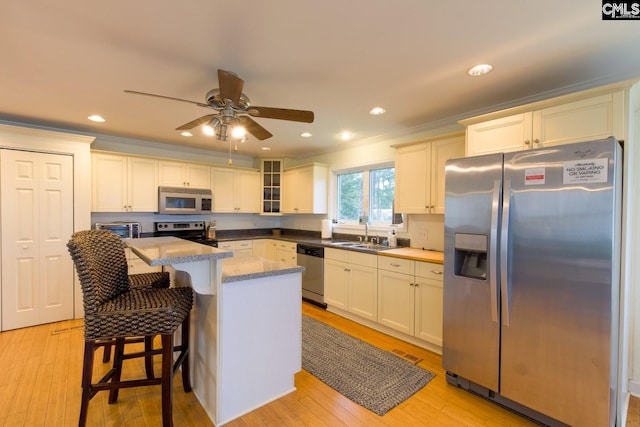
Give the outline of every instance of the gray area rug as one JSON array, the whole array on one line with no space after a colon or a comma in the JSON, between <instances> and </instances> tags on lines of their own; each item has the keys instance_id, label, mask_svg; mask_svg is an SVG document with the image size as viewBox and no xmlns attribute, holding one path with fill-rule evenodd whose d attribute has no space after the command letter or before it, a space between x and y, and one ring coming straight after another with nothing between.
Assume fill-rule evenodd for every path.
<instances>
[{"instance_id":1,"label":"gray area rug","mask_svg":"<svg viewBox=\"0 0 640 427\"><path fill-rule=\"evenodd\" d=\"M390 352L385 351L344 333L321 322L303 315L302 320L302 367L325 383L353 401L379 415L383 415L388 411L417 392L434 378L435 374L406 361Z\"/></svg>"}]
</instances>

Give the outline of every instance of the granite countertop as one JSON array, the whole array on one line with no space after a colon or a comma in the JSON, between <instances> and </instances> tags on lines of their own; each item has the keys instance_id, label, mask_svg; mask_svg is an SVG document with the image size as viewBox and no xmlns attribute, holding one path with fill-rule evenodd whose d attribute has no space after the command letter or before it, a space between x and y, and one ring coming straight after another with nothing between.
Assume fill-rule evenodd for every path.
<instances>
[{"instance_id":1,"label":"granite countertop","mask_svg":"<svg viewBox=\"0 0 640 427\"><path fill-rule=\"evenodd\" d=\"M225 283L249 280L266 277L296 273L304 271L304 267L292 265L276 261L269 260L258 256L240 253L237 253L231 258L224 259L222 263L222 282Z\"/></svg>"},{"instance_id":2,"label":"granite countertop","mask_svg":"<svg viewBox=\"0 0 640 427\"><path fill-rule=\"evenodd\" d=\"M128 247L149 265L156 266L181 264L205 260L218 259L222 260L222 283L234 282L287 274L296 273L304 271L304 267L290 265L285 263L273 261L252 255L232 252L174 237L150 237L146 238L125 240Z\"/></svg>"},{"instance_id":3,"label":"granite countertop","mask_svg":"<svg viewBox=\"0 0 640 427\"><path fill-rule=\"evenodd\" d=\"M281 235L257 235L253 237L249 235L245 235L241 237L233 236L229 236L218 240L222 241L229 240L254 239L260 239L264 238L314 245L322 246L326 248L332 248L380 255L400 258L421 261L443 264L444 254L443 252L418 248L402 247L394 248L376 246L376 249L340 245L347 240L344 239L323 239L306 235L286 234Z\"/></svg>"},{"instance_id":4,"label":"granite countertop","mask_svg":"<svg viewBox=\"0 0 640 427\"><path fill-rule=\"evenodd\" d=\"M125 240L125 244L138 256L151 266L159 266L193 262L205 260L229 258L233 256L233 252L195 243L175 237L146 237L148 238L130 239Z\"/></svg>"}]
</instances>

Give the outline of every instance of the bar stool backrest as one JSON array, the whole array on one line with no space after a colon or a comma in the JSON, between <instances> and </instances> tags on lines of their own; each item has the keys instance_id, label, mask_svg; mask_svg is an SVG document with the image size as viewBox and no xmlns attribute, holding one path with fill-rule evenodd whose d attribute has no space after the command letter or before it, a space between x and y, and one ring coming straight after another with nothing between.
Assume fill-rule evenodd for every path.
<instances>
[{"instance_id":1,"label":"bar stool backrest","mask_svg":"<svg viewBox=\"0 0 640 427\"><path fill-rule=\"evenodd\" d=\"M119 236L107 230L86 230L74 233L67 245L77 271L83 294L83 304L85 315L95 314L101 304L129 290L128 266L122 241Z\"/></svg>"}]
</instances>

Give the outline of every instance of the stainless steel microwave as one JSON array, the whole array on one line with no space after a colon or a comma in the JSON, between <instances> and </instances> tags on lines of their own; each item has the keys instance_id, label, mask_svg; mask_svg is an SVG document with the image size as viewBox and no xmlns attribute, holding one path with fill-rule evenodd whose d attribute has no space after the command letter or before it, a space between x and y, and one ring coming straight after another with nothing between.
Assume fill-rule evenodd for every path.
<instances>
[{"instance_id":1,"label":"stainless steel microwave","mask_svg":"<svg viewBox=\"0 0 640 427\"><path fill-rule=\"evenodd\" d=\"M159 205L158 210L158 214L210 214L212 206L212 191L209 189L201 189L185 187L170 187L160 186L158 189L158 201Z\"/></svg>"},{"instance_id":2,"label":"stainless steel microwave","mask_svg":"<svg viewBox=\"0 0 640 427\"><path fill-rule=\"evenodd\" d=\"M134 222L113 222L111 223L95 223L95 229L105 229L110 231L118 235L123 239L132 238L139 238L141 233L141 227L140 223Z\"/></svg>"}]
</instances>

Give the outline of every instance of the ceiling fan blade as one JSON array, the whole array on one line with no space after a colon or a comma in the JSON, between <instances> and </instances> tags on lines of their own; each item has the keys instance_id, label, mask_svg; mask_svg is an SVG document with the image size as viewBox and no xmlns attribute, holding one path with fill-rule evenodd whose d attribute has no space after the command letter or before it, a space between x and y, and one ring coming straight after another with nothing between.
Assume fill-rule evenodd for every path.
<instances>
[{"instance_id":1,"label":"ceiling fan blade","mask_svg":"<svg viewBox=\"0 0 640 427\"><path fill-rule=\"evenodd\" d=\"M209 114L189 122L175 129L178 130L188 130L193 128L197 126L208 122L215 117L216 117L216 114Z\"/></svg>"},{"instance_id":2,"label":"ceiling fan blade","mask_svg":"<svg viewBox=\"0 0 640 427\"><path fill-rule=\"evenodd\" d=\"M209 105L202 103L194 101L188 100L172 97L154 94L136 91L130 90L124 90L125 93L129 93L133 94L149 96L160 98L177 101L193 104L203 107L210 107Z\"/></svg>"},{"instance_id":3,"label":"ceiling fan blade","mask_svg":"<svg viewBox=\"0 0 640 427\"><path fill-rule=\"evenodd\" d=\"M273 136L272 134L256 122L251 118L247 116L239 116L238 119L243 127L252 135L259 140L264 140L269 138Z\"/></svg>"},{"instance_id":4,"label":"ceiling fan blade","mask_svg":"<svg viewBox=\"0 0 640 427\"><path fill-rule=\"evenodd\" d=\"M265 118L277 119L302 122L307 123L312 123L314 120L314 113L311 111L264 107L250 106L248 112L251 116Z\"/></svg>"},{"instance_id":5,"label":"ceiling fan blade","mask_svg":"<svg viewBox=\"0 0 640 427\"><path fill-rule=\"evenodd\" d=\"M236 75L230 72L218 69L218 79L219 83L220 95L223 100L230 99L235 105L239 105L244 83L244 81Z\"/></svg>"}]
</instances>

